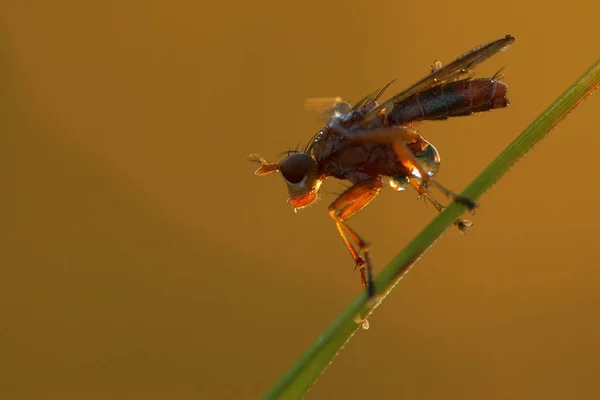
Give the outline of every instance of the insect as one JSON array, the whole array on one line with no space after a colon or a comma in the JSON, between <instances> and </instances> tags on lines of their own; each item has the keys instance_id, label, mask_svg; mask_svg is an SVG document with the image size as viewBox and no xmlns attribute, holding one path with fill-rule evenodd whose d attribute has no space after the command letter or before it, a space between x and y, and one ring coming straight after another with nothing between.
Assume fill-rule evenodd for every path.
<instances>
[{"instance_id":1,"label":"insect","mask_svg":"<svg viewBox=\"0 0 600 400\"><path fill-rule=\"evenodd\" d=\"M432 65L430 74L402 92L378 105L377 101L389 85L367 96L353 105L336 98L330 101L323 113L328 121L302 151L289 151L281 162L269 162L257 155L252 155L247 159L261 164L254 174L261 176L280 171L288 187L288 201L297 211L317 200L320 186L327 177L350 181L352 185L328 206L329 214L360 272L362 287L366 289L369 297L374 296L373 272L368 243L347 224L347 220L365 207L376 197L386 180L396 189L403 189L410 185L440 212L445 208L430 194L429 187L434 186L447 196L473 210L476 206L475 202L454 193L433 178L441 164L438 150L414 129L415 125L426 120L444 120L450 117L463 116L508 106L507 87L500 79L499 72L491 78L473 78L467 75L473 67L506 48L514 41L514 37L509 35L480 46L460 56L455 61L443 66L438 60ZM310 108L322 109L329 101L315 100L308 103ZM472 225L469 221L458 219L455 224L462 231Z\"/></svg>"}]
</instances>

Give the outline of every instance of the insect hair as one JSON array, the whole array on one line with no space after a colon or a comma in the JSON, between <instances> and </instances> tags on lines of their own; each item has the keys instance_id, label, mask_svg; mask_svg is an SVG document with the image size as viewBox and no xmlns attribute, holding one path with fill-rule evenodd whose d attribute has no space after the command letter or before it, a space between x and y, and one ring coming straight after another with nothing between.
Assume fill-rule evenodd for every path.
<instances>
[{"instance_id":1,"label":"insect hair","mask_svg":"<svg viewBox=\"0 0 600 400\"><path fill-rule=\"evenodd\" d=\"M322 132L324 131L320 130L314 134L311 138L306 145L303 150L303 152L308 153L309 153L312 151L312 147L313 148L317 138Z\"/></svg>"},{"instance_id":2,"label":"insect hair","mask_svg":"<svg viewBox=\"0 0 600 400\"><path fill-rule=\"evenodd\" d=\"M355 103L352 108L351 111L355 111L359 109L369 102L376 101L380 98L389 87L391 84L395 82L395 78L387 84L382 88L375 90L375 91L368 94Z\"/></svg>"},{"instance_id":3,"label":"insect hair","mask_svg":"<svg viewBox=\"0 0 600 400\"><path fill-rule=\"evenodd\" d=\"M501 67L492 77L491 79L493 80L500 81L504 78L504 74L503 74L505 67Z\"/></svg>"},{"instance_id":4,"label":"insect hair","mask_svg":"<svg viewBox=\"0 0 600 400\"><path fill-rule=\"evenodd\" d=\"M287 157L291 155L292 154L299 153L300 151L296 149L289 149L291 150L284 151L276 155L279 157L287 156L285 157Z\"/></svg>"}]
</instances>

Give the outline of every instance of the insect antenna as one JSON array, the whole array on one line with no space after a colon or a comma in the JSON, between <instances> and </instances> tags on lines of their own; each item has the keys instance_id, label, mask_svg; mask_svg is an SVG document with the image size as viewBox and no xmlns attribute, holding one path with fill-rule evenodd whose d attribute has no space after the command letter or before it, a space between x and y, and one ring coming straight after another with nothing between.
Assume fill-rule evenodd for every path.
<instances>
[{"instance_id":1,"label":"insect antenna","mask_svg":"<svg viewBox=\"0 0 600 400\"><path fill-rule=\"evenodd\" d=\"M259 163L263 165L264 165L268 164L266 160L261 156L255 153L248 155L246 158L247 161Z\"/></svg>"}]
</instances>

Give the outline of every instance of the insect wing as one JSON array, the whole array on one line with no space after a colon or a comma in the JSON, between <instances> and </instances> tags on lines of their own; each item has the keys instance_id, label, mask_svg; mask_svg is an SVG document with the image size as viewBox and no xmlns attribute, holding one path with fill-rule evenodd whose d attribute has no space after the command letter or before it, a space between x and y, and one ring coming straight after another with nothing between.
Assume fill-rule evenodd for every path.
<instances>
[{"instance_id":1,"label":"insect wing","mask_svg":"<svg viewBox=\"0 0 600 400\"><path fill-rule=\"evenodd\" d=\"M335 117L338 117L350 111L352 107L340 97L321 97L317 98L310 98L305 100L305 109L316 114L319 119L326 122Z\"/></svg>"},{"instance_id":2,"label":"insect wing","mask_svg":"<svg viewBox=\"0 0 600 400\"><path fill-rule=\"evenodd\" d=\"M465 74L471 69L495 54L503 50L515 40L513 36L508 35L504 37L480 46L460 56L454 61L448 64L435 69L428 75L404 91L396 95L367 113L361 122L364 127L383 110L392 110L394 106L407 98L432 86L436 86L446 81L456 79Z\"/></svg>"}]
</instances>

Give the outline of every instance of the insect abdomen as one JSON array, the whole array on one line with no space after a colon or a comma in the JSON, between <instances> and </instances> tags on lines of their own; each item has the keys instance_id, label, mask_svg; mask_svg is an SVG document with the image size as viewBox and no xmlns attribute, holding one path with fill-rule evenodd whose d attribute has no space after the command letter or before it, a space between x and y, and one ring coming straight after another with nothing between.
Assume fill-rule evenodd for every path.
<instances>
[{"instance_id":1,"label":"insect abdomen","mask_svg":"<svg viewBox=\"0 0 600 400\"><path fill-rule=\"evenodd\" d=\"M489 78L487 79L461 80L436 86L414 95L395 105L388 117L391 123L402 125L425 120L434 120L447 119L448 117L469 115L476 112L480 112L505 107L510 103L507 97L507 86L502 82Z\"/></svg>"}]
</instances>

